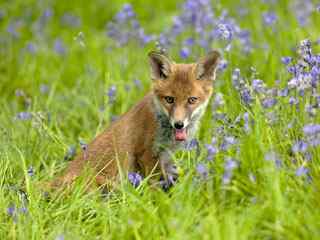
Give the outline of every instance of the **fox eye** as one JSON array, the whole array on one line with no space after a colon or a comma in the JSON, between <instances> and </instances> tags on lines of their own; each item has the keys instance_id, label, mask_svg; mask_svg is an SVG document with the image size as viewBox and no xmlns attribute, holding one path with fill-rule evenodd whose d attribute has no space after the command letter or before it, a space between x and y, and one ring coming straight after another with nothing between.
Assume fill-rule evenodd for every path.
<instances>
[{"instance_id":1,"label":"fox eye","mask_svg":"<svg viewBox=\"0 0 320 240\"><path fill-rule=\"evenodd\" d=\"M189 97L188 99L188 103L191 104L195 104L198 99L197 97Z\"/></svg>"},{"instance_id":2,"label":"fox eye","mask_svg":"<svg viewBox=\"0 0 320 240\"><path fill-rule=\"evenodd\" d=\"M170 104L174 103L174 97L169 96L165 96L164 98L168 104Z\"/></svg>"}]
</instances>

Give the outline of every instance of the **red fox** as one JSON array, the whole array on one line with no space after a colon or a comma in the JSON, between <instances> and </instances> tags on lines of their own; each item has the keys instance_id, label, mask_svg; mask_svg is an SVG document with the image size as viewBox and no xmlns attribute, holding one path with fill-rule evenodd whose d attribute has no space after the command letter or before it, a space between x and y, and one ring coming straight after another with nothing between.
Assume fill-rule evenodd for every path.
<instances>
[{"instance_id":1,"label":"red fox","mask_svg":"<svg viewBox=\"0 0 320 240\"><path fill-rule=\"evenodd\" d=\"M157 180L161 177L167 181L178 177L176 168L170 159L171 152L187 144L195 134L199 121L205 110L213 91L213 84L220 55L217 51L212 51L196 63L186 64L179 64L172 61L164 54L153 51L148 54L151 68L152 90L138 103L113 123L103 132L94 139L70 164L65 174L54 183L54 185L68 184L73 182L84 170L86 165L93 170L95 177L94 181L97 186L105 186L118 180L120 171L125 174L129 172L136 172L147 178L151 173Z\"/></svg>"}]
</instances>

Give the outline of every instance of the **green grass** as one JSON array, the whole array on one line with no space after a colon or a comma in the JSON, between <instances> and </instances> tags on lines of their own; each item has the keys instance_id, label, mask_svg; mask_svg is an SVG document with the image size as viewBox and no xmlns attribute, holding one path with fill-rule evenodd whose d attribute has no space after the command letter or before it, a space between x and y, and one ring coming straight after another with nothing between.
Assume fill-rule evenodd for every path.
<instances>
[{"instance_id":1,"label":"green grass","mask_svg":"<svg viewBox=\"0 0 320 240\"><path fill-rule=\"evenodd\" d=\"M313 159L308 162L303 155L297 154L294 161L289 153L293 143L301 136L301 128L306 123L319 121L319 113L311 120L303 111L298 112L283 103L278 122L272 125L267 121L266 112L257 99L251 110L241 104L238 93L232 88L231 77L233 69L238 67L245 78L250 79L250 66L257 69L257 78L262 79L271 87L277 79L282 87L290 77L281 63L281 56L296 56L292 50L304 38L315 40L320 36L320 13L313 12L309 25L300 28L292 11L288 11L291 0L280 0L274 5L248 0L242 5L248 8L248 15L244 19L238 16L237 9L240 4L235 1L213 1L214 10L218 13L226 8L243 28L249 29L252 35L252 42L260 46L267 44L268 50L258 47L249 54L243 54L240 46L234 47L230 53L224 55L230 66L217 78L215 92L224 93L225 105L218 109L234 121L238 114L248 111L255 123L248 135L241 128L230 129L229 125L213 119L210 106L202 122L199 137L201 152L198 157L195 150L178 152L174 158L181 171L180 181L168 193L152 190L144 182L137 190L125 181L117 191L104 198L99 191L84 193L84 185L80 182L70 194L59 193L49 200L43 198L39 185L54 178L67 166L68 162L64 157L70 145L76 145L79 152L79 140L89 142L110 123L111 116L123 114L150 89L149 67L146 54L155 47L154 42L142 47L133 42L122 48L107 49L115 43L106 37L105 25L122 6L123 1L76 1L17 1L0 2L0 9L5 13L0 22L0 239L60 239L113 239L308 239L320 239L320 180L320 150L316 148L310 149ZM178 3L174 1L140 1L131 1L141 23L147 32L158 33L170 25L171 17L179 13ZM214 161L207 161L204 144L210 142L218 127L223 125L228 133L237 136L239 149L232 149L225 153L219 153ZM34 22L49 5L53 11L53 16L44 29L43 37L36 36L31 30ZM240 167L235 169L231 184L222 184L225 156L235 157L240 163ZM82 22L80 28L61 27L60 18L65 12L70 12L80 17ZM261 13L270 9L277 13L276 33L261 23ZM22 19L19 38L14 38L7 33L8 24L14 19ZM62 57L51 50L56 37L61 38L67 47L67 54ZM277 168L273 162L264 160L264 155L271 150L276 151L282 158L282 168ZM201 161L211 170L207 180L199 178L195 167ZM114 105L108 105L106 92L112 84L117 85L117 98ZM306 165L310 171L311 183L304 176L296 177L295 172L300 165ZM16 120L15 115L22 111L32 112L32 120ZM36 43L38 51L32 55L23 49L28 41ZM19 209L25 205L19 189L25 189L29 198L26 214ZM80 30L84 33L84 48L74 39ZM172 58L181 61L178 55L179 45L171 48ZM285 130L285 126L295 117L296 123L292 129ZM16 209L13 216L8 215L7 209L13 204ZM44 95L39 89L42 83L50 87ZM141 88L134 87L133 79L141 79ZM22 89L26 96L15 96L16 89ZM27 172L31 165L36 173L31 177ZM132 87L129 92L124 88L128 84ZM250 173L256 177L255 181L250 180Z\"/></svg>"}]
</instances>

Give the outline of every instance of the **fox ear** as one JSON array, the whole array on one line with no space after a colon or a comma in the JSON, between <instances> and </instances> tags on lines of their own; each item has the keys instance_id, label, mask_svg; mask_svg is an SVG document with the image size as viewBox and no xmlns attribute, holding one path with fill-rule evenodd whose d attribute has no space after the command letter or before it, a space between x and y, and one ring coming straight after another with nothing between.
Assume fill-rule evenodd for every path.
<instances>
[{"instance_id":1,"label":"fox ear","mask_svg":"<svg viewBox=\"0 0 320 240\"><path fill-rule=\"evenodd\" d=\"M166 79L170 73L171 71L171 64L172 64L169 58L166 56L160 53L153 51L152 51L148 54L151 68L151 77L153 80L160 79Z\"/></svg>"},{"instance_id":2,"label":"fox ear","mask_svg":"<svg viewBox=\"0 0 320 240\"><path fill-rule=\"evenodd\" d=\"M203 80L201 79L208 80L214 80L216 71L220 58L220 53L217 51L211 51L204 57L199 60L198 61L196 65L196 76L198 80Z\"/></svg>"}]
</instances>

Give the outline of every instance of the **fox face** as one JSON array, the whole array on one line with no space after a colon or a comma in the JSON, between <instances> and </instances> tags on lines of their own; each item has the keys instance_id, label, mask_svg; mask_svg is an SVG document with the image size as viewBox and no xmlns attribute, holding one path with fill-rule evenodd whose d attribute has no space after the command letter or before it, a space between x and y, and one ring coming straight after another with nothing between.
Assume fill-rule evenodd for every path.
<instances>
[{"instance_id":1,"label":"fox face","mask_svg":"<svg viewBox=\"0 0 320 240\"><path fill-rule=\"evenodd\" d=\"M200 119L205 109L212 94L212 87L215 74L220 55L217 51L212 51L205 57L200 59L197 63L185 64L178 64L173 62L165 55L155 52L149 53L149 56L151 68L151 77L153 81L153 87L154 101L158 108L167 118L172 128L172 132L176 141L183 141L187 140L189 132L188 131L192 125Z\"/></svg>"}]
</instances>

